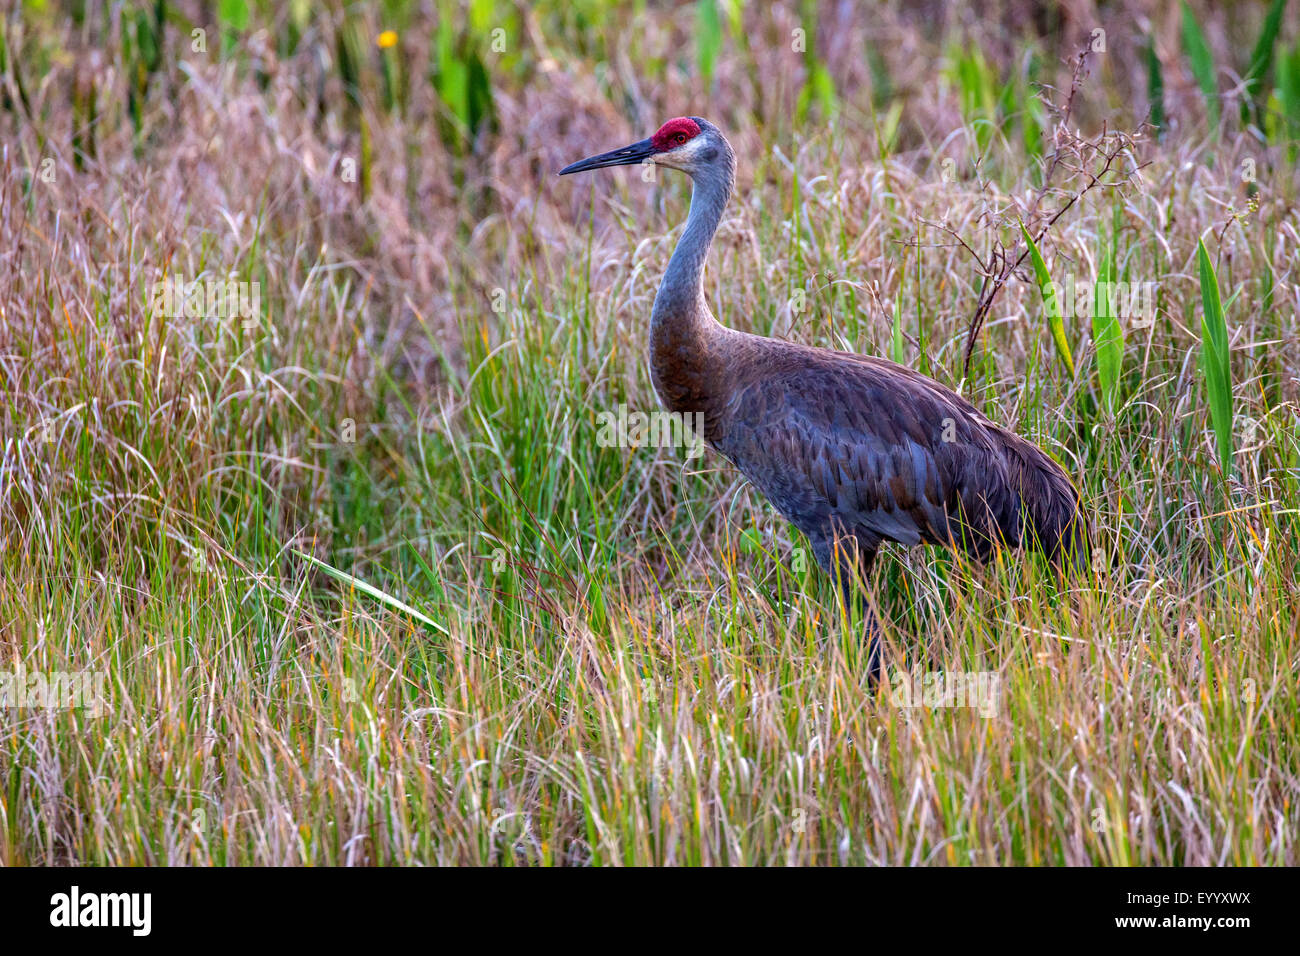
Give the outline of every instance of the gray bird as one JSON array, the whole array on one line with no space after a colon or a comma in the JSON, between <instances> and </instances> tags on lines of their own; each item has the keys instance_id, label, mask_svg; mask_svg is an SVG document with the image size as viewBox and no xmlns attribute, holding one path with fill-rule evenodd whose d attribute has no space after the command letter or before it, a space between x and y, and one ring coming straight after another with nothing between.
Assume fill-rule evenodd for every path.
<instances>
[{"instance_id":1,"label":"gray bird","mask_svg":"<svg viewBox=\"0 0 1300 956\"><path fill-rule=\"evenodd\" d=\"M651 138L568 165L560 176L610 166L650 163L686 172L694 181L689 216L657 293L651 317L650 354L653 384L665 407L703 424L703 440L733 463L807 539L821 568L839 580L846 609L857 600L865 618L870 676L879 677L880 627L877 615L855 580L863 584L882 541L945 546L984 563L998 547L1040 548L1057 567L1085 564L1089 553L1088 532L1076 489L1063 469L1036 446L996 424L947 387L915 371L879 358L810 347L723 327L710 312L703 293L703 265L734 185L736 154L720 130L699 116L670 119Z\"/></svg>"}]
</instances>

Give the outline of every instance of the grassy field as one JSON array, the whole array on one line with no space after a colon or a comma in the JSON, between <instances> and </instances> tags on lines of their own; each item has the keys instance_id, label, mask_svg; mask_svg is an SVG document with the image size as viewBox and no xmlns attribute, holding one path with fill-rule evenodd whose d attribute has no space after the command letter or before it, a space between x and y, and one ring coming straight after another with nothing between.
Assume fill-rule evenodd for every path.
<instances>
[{"instance_id":1,"label":"grassy field","mask_svg":"<svg viewBox=\"0 0 1300 956\"><path fill-rule=\"evenodd\" d=\"M12 692L0 713L0 862L8 864L1296 864L1300 796L1300 335L1300 3L1158 3L813 4L509 2L17 2L0 15L0 669ZM1095 530L1093 570L1066 583L1019 554L975 570L931 549L887 551L872 583L887 624L886 681L868 685L862 646L797 534L716 454L600 441L599 415L657 408L646 363L649 308L690 199L684 176L631 169L558 180L563 164L637 140L676 114L704 115L726 131L740 158L739 184L705 276L712 309L726 325L792 340L894 357L965 393L990 416L1038 442L1077 478ZM1153 293L1142 315L1069 308L1055 335L1019 222L1023 219L1060 291L1110 276ZM161 280L239 282L257 298L245 317L156 295ZM964 362L972 316L999 273L1005 280ZM62 675L91 675L92 694L39 693ZM949 680L981 688L977 702L936 693Z\"/></svg>"}]
</instances>

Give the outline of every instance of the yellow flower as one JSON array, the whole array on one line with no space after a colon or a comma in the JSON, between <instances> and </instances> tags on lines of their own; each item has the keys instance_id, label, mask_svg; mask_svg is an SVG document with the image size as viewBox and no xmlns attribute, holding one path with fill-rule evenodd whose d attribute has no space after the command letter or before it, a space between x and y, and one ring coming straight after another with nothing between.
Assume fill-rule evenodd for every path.
<instances>
[{"instance_id":1,"label":"yellow flower","mask_svg":"<svg viewBox=\"0 0 1300 956\"><path fill-rule=\"evenodd\" d=\"M390 48L396 45L398 37L395 31L389 30L385 30L377 37L377 45L382 49Z\"/></svg>"}]
</instances>

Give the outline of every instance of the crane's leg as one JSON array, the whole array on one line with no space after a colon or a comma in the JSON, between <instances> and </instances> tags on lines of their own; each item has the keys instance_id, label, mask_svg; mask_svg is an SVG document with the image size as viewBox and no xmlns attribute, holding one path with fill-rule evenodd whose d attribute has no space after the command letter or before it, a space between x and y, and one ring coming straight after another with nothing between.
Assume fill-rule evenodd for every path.
<instances>
[{"instance_id":1,"label":"crane's leg","mask_svg":"<svg viewBox=\"0 0 1300 956\"><path fill-rule=\"evenodd\" d=\"M857 610L864 629L863 637L868 649L868 678L873 685L879 681L881 669L881 643L883 636L878 617L867 592L869 573L876 554L876 547L864 547L859 539L847 535L814 542L814 555L822 569L838 582L846 617L851 619L853 610Z\"/></svg>"},{"instance_id":2,"label":"crane's leg","mask_svg":"<svg viewBox=\"0 0 1300 956\"><path fill-rule=\"evenodd\" d=\"M868 648L868 679L873 684L877 684L881 675L881 659L883 634L873 604L863 591L855 588L855 596L864 630L864 640ZM849 603L850 598L846 594L845 599L846 610L853 605ZM846 583L845 588L850 587Z\"/></svg>"}]
</instances>

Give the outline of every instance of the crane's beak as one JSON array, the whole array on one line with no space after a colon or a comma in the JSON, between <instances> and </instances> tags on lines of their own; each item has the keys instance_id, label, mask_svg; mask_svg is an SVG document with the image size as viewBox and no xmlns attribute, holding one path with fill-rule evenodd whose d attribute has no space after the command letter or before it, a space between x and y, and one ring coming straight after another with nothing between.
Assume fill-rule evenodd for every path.
<instances>
[{"instance_id":1,"label":"crane's beak","mask_svg":"<svg viewBox=\"0 0 1300 956\"><path fill-rule=\"evenodd\" d=\"M590 157L574 163L560 170L559 175L566 175L604 167L639 164L654 155L654 149L650 139L645 139L622 148Z\"/></svg>"}]
</instances>

